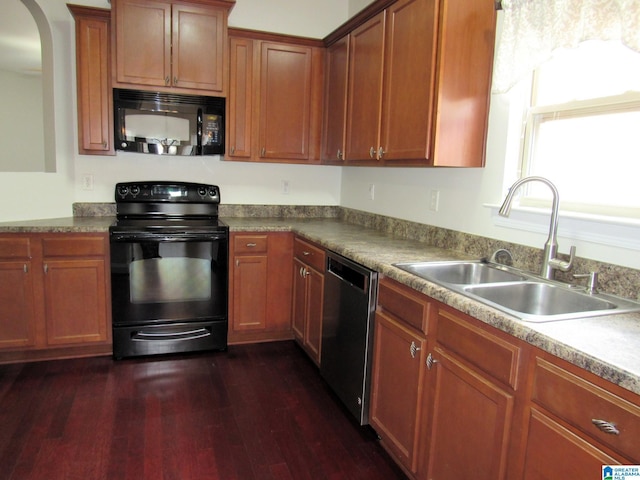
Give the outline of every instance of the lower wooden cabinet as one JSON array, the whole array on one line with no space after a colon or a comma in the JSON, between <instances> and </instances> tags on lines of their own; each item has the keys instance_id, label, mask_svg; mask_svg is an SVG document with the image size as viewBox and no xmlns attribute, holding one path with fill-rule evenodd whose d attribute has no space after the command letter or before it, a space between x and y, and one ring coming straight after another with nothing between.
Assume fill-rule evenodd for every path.
<instances>
[{"instance_id":1,"label":"lower wooden cabinet","mask_svg":"<svg viewBox=\"0 0 640 480\"><path fill-rule=\"evenodd\" d=\"M601 465L640 464L640 451L638 447L640 439L640 400L637 395L625 391L546 353L537 351L530 365L530 374L532 381L526 439L526 449L523 462L523 479L588 478L600 475Z\"/></svg>"},{"instance_id":2,"label":"lower wooden cabinet","mask_svg":"<svg viewBox=\"0 0 640 480\"><path fill-rule=\"evenodd\" d=\"M292 287L290 272L291 268L293 238L291 233L273 232L256 234L256 233L232 232L231 237L231 248L229 276L229 325L228 340L230 344L293 338L291 327L291 309Z\"/></svg>"},{"instance_id":3,"label":"lower wooden cabinet","mask_svg":"<svg viewBox=\"0 0 640 480\"><path fill-rule=\"evenodd\" d=\"M510 335L383 276L379 283L373 361L371 424L381 438L383 446L411 478L417 480L447 480L452 478L550 480L562 478L601 478L602 465L640 464L640 396L515 338Z\"/></svg>"},{"instance_id":4,"label":"lower wooden cabinet","mask_svg":"<svg viewBox=\"0 0 640 480\"><path fill-rule=\"evenodd\" d=\"M379 286L378 305L375 316L370 423L381 438L384 446L401 465L405 471L411 474L417 473L419 454L422 411L424 406L426 357L426 335L429 317L429 303L425 297L390 280L382 279Z\"/></svg>"},{"instance_id":5,"label":"lower wooden cabinet","mask_svg":"<svg viewBox=\"0 0 640 480\"><path fill-rule=\"evenodd\" d=\"M10 361L53 358L92 354L111 353L111 318L109 280L109 255L107 234L61 234L0 234L0 361Z\"/></svg>"},{"instance_id":6,"label":"lower wooden cabinet","mask_svg":"<svg viewBox=\"0 0 640 480\"><path fill-rule=\"evenodd\" d=\"M321 361L322 324L324 289L324 273L326 256L324 250L317 246L300 238L295 238L294 243L293 288L293 304L292 308L293 324L293 332L296 340L318 366Z\"/></svg>"}]
</instances>

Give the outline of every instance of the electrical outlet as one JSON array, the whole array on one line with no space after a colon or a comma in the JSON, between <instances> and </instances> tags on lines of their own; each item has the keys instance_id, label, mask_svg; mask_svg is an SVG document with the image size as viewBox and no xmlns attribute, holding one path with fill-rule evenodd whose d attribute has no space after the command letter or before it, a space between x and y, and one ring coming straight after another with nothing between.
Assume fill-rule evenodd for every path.
<instances>
[{"instance_id":1,"label":"electrical outlet","mask_svg":"<svg viewBox=\"0 0 640 480\"><path fill-rule=\"evenodd\" d=\"M85 190L89 191L93 190L94 186L94 178L92 174L84 174L82 178L82 189Z\"/></svg>"},{"instance_id":2,"label":"electrical outlet","mask_svg":"<svg viewBox=\"0 0 640 480\"><path fill-rule=\"evenodd\" d=\"M290 181L288 180L282 180L281 183L281 193L284 195L289 195L290 193Z\"/></svg>"},{"instance_id":3,"label":"electrical outlet","mask_svg":"<svg viewBox=\"0 0 640 480\"><path fill-rule=\"evenodd\" d=\"M369 194L370 200L374 200L375 198L375 184L369 184Z\"/></svg>"},{"instance_id":4,"label":"electrical outlet","mask_svg":"<svg viewBox=\"0 0 640 480\"><path fill-rule=\"evenodd\" d=\"M439 208L439 197L440 193L439 190L432 190L430 191L429 204L429 210L433 212L437 212Z\"/></svg>"}]
</instances>

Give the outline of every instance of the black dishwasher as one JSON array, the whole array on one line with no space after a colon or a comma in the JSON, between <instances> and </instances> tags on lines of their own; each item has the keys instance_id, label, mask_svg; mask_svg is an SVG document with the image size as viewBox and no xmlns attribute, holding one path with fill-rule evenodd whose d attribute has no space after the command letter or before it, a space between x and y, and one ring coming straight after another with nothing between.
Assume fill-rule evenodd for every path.
<instances>
[{"instance_id":1,"label":"black dishwasher","mask_svg":"<svg viewBox=\"0 0 640 480\"><path fill-rule=\"evenodd\" d=\"M375 309L378 273L329 250L327 257L323 311L322 342L320 372L322 376L351 413L355 416L361 426L369 423L369 402L371 371L371 360L373 341L373 314Z\"/></svg>"}]
</instances>

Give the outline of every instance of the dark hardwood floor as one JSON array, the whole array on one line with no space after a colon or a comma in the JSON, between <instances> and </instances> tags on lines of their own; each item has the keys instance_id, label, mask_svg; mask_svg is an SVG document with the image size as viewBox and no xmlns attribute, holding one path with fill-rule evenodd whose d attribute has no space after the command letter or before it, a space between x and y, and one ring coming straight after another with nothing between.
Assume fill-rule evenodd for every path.
<instances>
[{"instance_id":1,"label":"dark hardwood floor","mask_svg":"<svg viewBox=\"0 0 640 480\"><path fill-rule=\"evenodd\" d=\"M316 368L292 341L231 347L228 352L222 352L115 361L107 357L9 365L0 365L0 479L24 480L169 479L227 480L378 479L402 479L406 478L383 451L370 428L361 428L350 419L321 379Z\"/></svg>"}]
</instances>

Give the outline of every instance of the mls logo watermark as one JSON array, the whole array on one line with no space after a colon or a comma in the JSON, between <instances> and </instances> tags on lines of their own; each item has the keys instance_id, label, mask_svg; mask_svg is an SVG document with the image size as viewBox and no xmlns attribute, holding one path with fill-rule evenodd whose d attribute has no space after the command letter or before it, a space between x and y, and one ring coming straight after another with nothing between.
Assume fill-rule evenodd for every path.
<instances>
[{"instance_id":1,"label":"mls logo watermark","mask_svg":"<svg viewBox=\"0 0 640 480\"><path fill-rule=\"evenodd\" d=\"M640 480L640 465L623 465L619 466L602 466L602 480L631 480L635 479Z\"/></svg>"}]
</instances>

